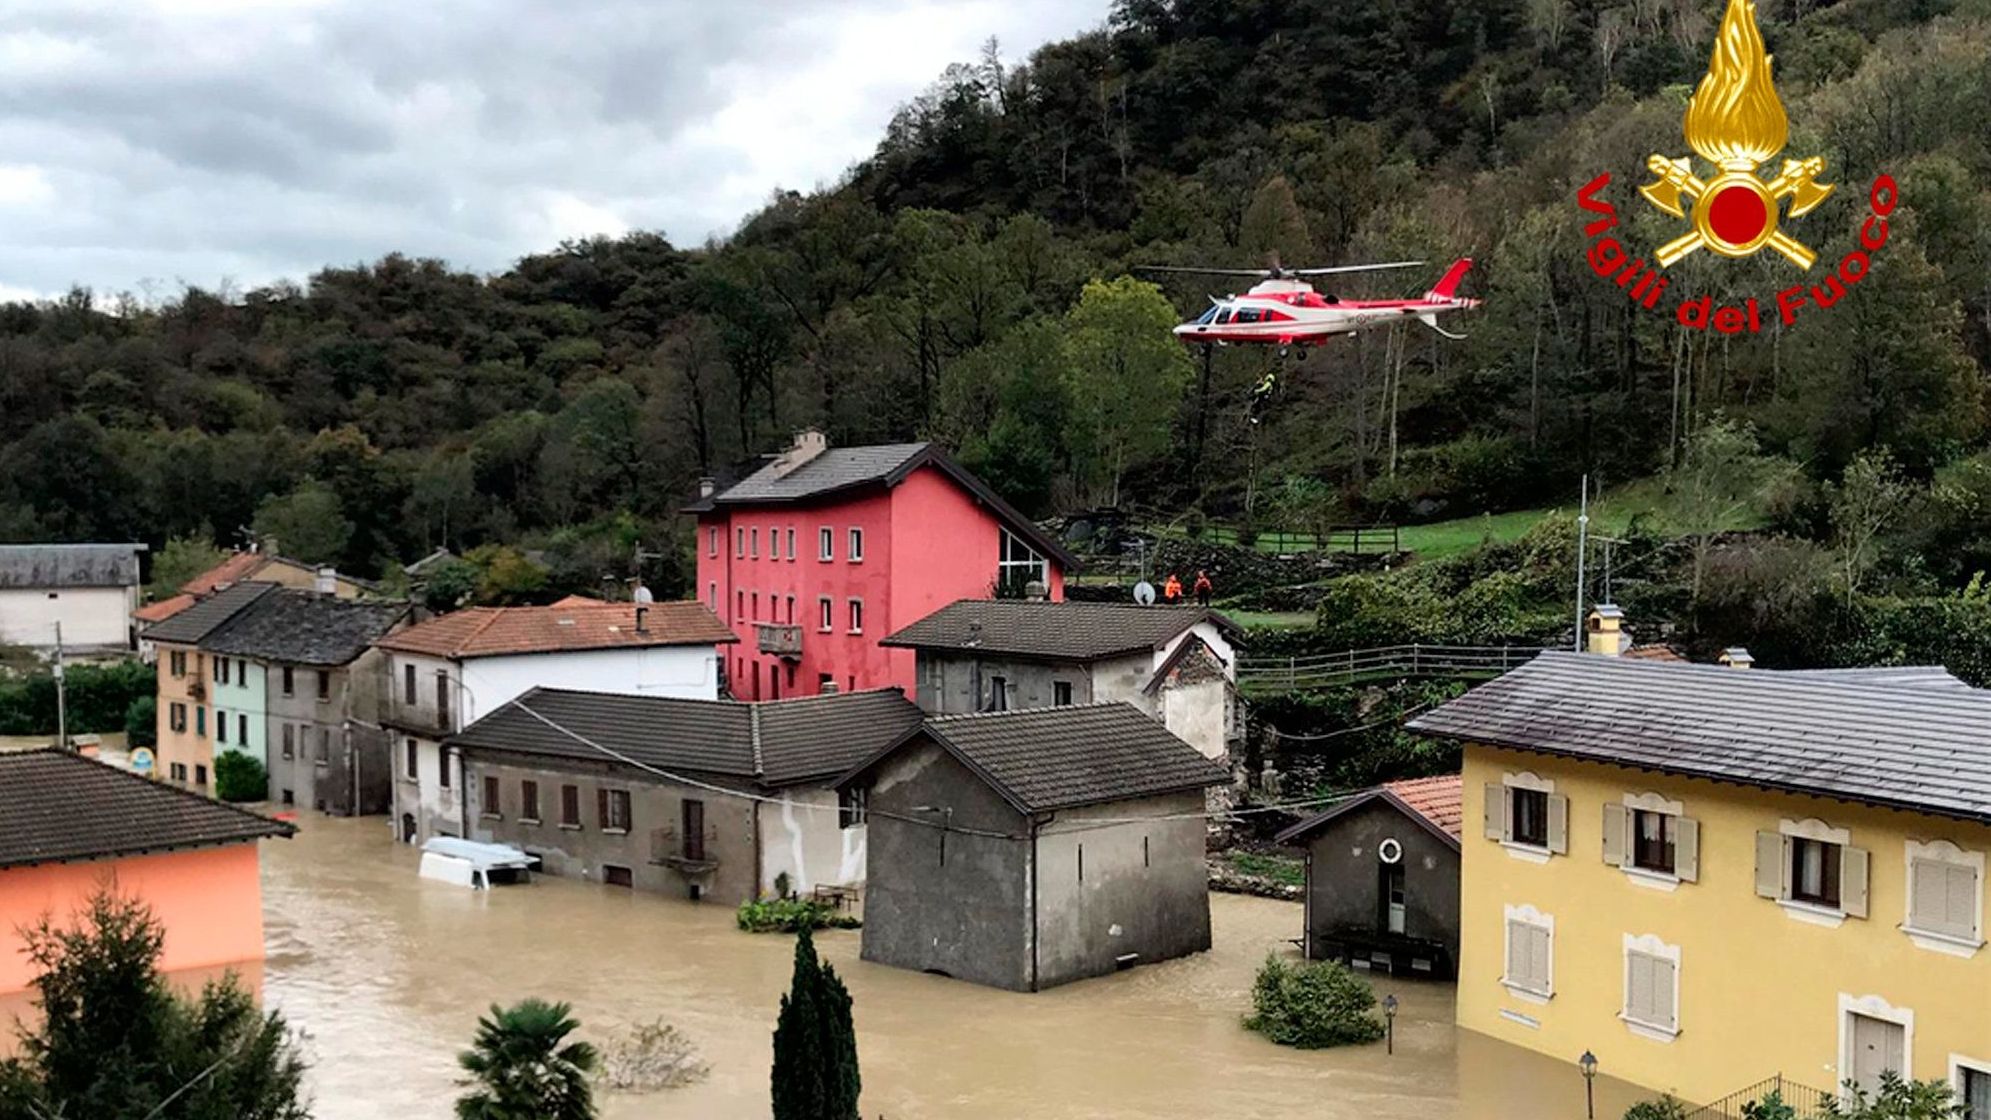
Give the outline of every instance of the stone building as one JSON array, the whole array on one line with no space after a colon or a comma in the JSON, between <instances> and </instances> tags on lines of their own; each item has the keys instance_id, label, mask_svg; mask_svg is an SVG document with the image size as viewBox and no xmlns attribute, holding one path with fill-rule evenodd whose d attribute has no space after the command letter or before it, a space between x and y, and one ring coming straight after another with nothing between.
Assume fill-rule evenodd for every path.
<instances>
[{"instance_id":1,"label":"stone building","mask_svg":"<svg viewBox=\"0 0 1991 1120\"><path fill-rule=\"evenodd\" d=\"M1461 780L1457 774L1389 783L1346 799L1280 833L1279 842L1305 846L1307 875L1302 946L1308 958L1332 958L1387 971L1449 978L1456 973L1460 931Z\"/></svg>"},{"instance_id":2,"label":"stone building","mask_svg":"<svg viewBox=\"0 0 1991 1120\"><path fill-rule=\"evenodd\" d=\"M915 650L919 705L931 714L953 714L1124 701L1163 721L1169 730L1209 758L1223 760L1242 733L1235 691L1235 644L1243 633L1219 612L1196 608L1027 600L961 600L883 638L882 645Z\"/></svg>"},{"instance_id":3,"label":"stone building","mask_svg":"<svg viewBox=\"0 0 1991 1120\"><path fill-rule=\"evenodd\" d=\"M542 859L544 872L731 905L786 889L805 897L820 888L855 888L866 879L867 829L862 795L840 800L831 781L919 724L920 712L895 689L753 703L533 689L445 741L462 766L456 789L471 840L510 843Z\"/></svg>"},{"instance_id":4,"label":"stone building","mask_svg":"<svg viewBox=\"0 0 1991 1120\"><path fill-rule=\"evenodd\" d=\"M122 654L137 647L131 613L139 604L140 556L148 547L138 543L96 543L88 544L0 544L0 644L23 647L52 657L60 628L61 643L68 657Z\"/></svg>"},{"instance_id":5,"label":"stone building","mask_svg":"<svg viewBox=\"0 0 1991 1120\"><path fill-rule=\"evenodd\" d=\"M1205 860L1204 789L1228 780L1225 770L1133 706L1120 702L931 718L844 775L837 787L868 805L870 847L862 959L1018 991L1032 991L1209 948L1210 924Z\"/></svg>"}]
</instances>

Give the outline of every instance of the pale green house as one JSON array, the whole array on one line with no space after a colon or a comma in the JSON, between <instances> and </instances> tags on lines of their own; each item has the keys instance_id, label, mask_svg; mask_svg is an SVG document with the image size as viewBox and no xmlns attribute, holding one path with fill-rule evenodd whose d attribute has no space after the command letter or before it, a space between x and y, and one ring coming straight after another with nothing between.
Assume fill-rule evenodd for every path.
<instances>
[{"instance_id":1,"label":"pale green house","mask_svg":"<svg viewBox=\"0 0 1991 1120\"><path fill-rule=\"evenodd\" d=\"M266 767L269 761L267 750L267 671L264 662L230 651L229 626L224 625L199 647L209 654L210 706L213 710L212 741L215 753L234 751L248 754Z\"/></svg>"}]
</instances>

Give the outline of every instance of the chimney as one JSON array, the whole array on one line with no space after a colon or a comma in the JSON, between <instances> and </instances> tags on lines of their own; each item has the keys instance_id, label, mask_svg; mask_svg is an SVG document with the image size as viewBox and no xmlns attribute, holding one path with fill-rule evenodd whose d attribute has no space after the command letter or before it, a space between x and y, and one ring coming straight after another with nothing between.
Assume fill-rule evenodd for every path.
<instances>
[{"instance_id":1,"label":"chimney","mask_svg":"<svg viewBox=\"0 0 1991 1120\"><path fill-rule=\"evenodd\" d=\"M636 633L647 633L646 618L649 606L638 604L634 610L635 622L634 628Z\"/></svg>"},{"instance_id":2,"label":"chimney","mask_svg":"<svg viewBox=\"0 0 1991 1120\"><path fill-rule=\"evenodd\" d=\"M1720 654L1718 661L1721 665L1732 669L1747 670L1753 666L1753 657L1745 647L1730 647Z\"/></svg>"},{"instance_id":3,"label":"chimney","mask_svg":"<svg viewBox=\"0 0 1991 1120\"><path fill-rule=\"evenodd\" d=\"M1048 598L1048 591L1045 583L1037 580L1032 580L1026 583L1024 590L1024 596L1026 600L1034 602L1045 602Z\"/></svg>"},{"instance_id":4,"label":"chimney","mask_svg":"<svg viewBox=\"0 0 1991 1120\"><path fill-rule=\"evenodd\" d=\"M317 569L314 581L314 590L319 593L328 595L336 593L337 585L337 577L336 568L329 566L322 566Z\"/></svg>"},{"instance_id":5,"label":"chimney","mask_svg":"<svg viewBox=\"0 0 1991 1120\"><path fill-rule=\"evenodd\" d=\"M1589 614L1586 625L1586 648L1589 653L1614 657L1622 655L1630 646L1630 635L1622 629L1623 611L1614 604L1604 603L1596 606Z\"/></svg>"},{"instance_id":6,"label":"chimney","mask_svg":"<svg viewBox=\"0 0 1991 1120\"><path fill-rule=\"evenodd\" d=\"M832 679L823 679L819 688L819 694L824 695L833 695L839 692L838 684Z\"/></svg>"},{"instance_id":7,"label":"chimney","mask_svg":"<svg viewBox=\"0 0 1991 1120\"><path fill-rule=\"evenodd\" d=\"M712 498L716 490L716 480L708 475L698 479L698 494L701 499L707 499Z\"/></svg>"},{"instance_id":8,"label":"chimney","mask_svg":"<svg viewBox=\"0 0 1991 1120\"><path fill-rule=\"evenodd\" d=\"M793 445L778 456L772 465L774 477L785 477L822 454L828 449L827 437L820 431L812 428L797 433Z\"/></svg>"}]
</instances>

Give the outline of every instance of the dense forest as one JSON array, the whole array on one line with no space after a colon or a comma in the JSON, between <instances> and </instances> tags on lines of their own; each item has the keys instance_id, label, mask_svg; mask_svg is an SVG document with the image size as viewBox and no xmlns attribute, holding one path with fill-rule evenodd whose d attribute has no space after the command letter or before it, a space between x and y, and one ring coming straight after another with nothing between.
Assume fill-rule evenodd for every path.
<instances>
[{"instance_id":1,"label":"dense forest","mask_svg":"<svg viewBox=\"0 0 1991 1120\"><path fill-rule=\"evenodd\" d=\"M1835 195L1790 228L1835 262L1855 239L1875 174L1901 182L1894 238L1832 312L1735 338L1682 329L1590 274L1575 191L1606 169L1630 240L1657 245L1678 230L1634 195L1648 153L1684 154L1679 121L1721 11L1713 0L1118 0L1105 27L1014 61L993 44L900 110L873 155L821 193L779 193L725 241L689 249L648 233L564 244L487 278L401 255L253 290L189 288L161 301L95 291L0 309L0 539L238 540L249 530L276 537L282 550L372 576L435 550L533 551L557 586L589 586L633 547L684 539L675 512L699 475L723 473L816 424L837 443L937 438L1034 514L1111 504L1269 524L1305 503L1348 521L1414 521L1565 501L1584 472L1614 484L1678 469L1687 450L1741 440L1776 464L1781 523L1822 543L1854 469L1878 473L1897 507L1926 502L1929 562L1895 566L1914 591L1962 588L1985 550L1974 529L1991 497L1984 400L1991 336L1991 1L1978 0L1758 0L1791 123L1790 156L1824 155ZM1137 266L1429 260L1429 273L1356 279L1344 294L1410 295L1462 254L1479 261L1468 289L1486 301L1457 343L1417 327L1335 343L1285 367L1262 424L1247 421L1245 398L1278 358L1263 349L1186 353L1165 328L1205 304L1205 286L1138 280ZM1781 258L1723 261L1702 253L1671 268L1675 290L1764 296L1793 281ZM650 578L680 588L676 548Z\"/></svg>"}]
</instances>

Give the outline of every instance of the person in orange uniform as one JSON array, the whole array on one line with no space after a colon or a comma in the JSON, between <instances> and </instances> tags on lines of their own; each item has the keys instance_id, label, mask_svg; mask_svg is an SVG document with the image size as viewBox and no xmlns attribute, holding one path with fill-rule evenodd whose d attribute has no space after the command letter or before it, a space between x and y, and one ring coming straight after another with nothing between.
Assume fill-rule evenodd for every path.
<instances>
[{"instance_id":1,"label":"person in orange uniform","mask_svg":"<svg viewBox=\"0 0 1991 1120\"><path fill-rule=\"evenodd\" d=\"M1166 579L1163 591L1163 596L1165 601L1172 604L1181 601L1183 594L1183 585L1176 574L1172 573Z\"/></svg>"},{"instance_id":2,"label":"person in orange uniform","mask_svg":"<svg viewBox=\"0 0 1991 1120\"><path fill-rule=\"evenodd\" d=\"M1199 570L1193 586L1193 593L1199 605L1207 608L1210 604L1213 588L1212 582L1204 571Z\"/></svg>"}]
</instances>

